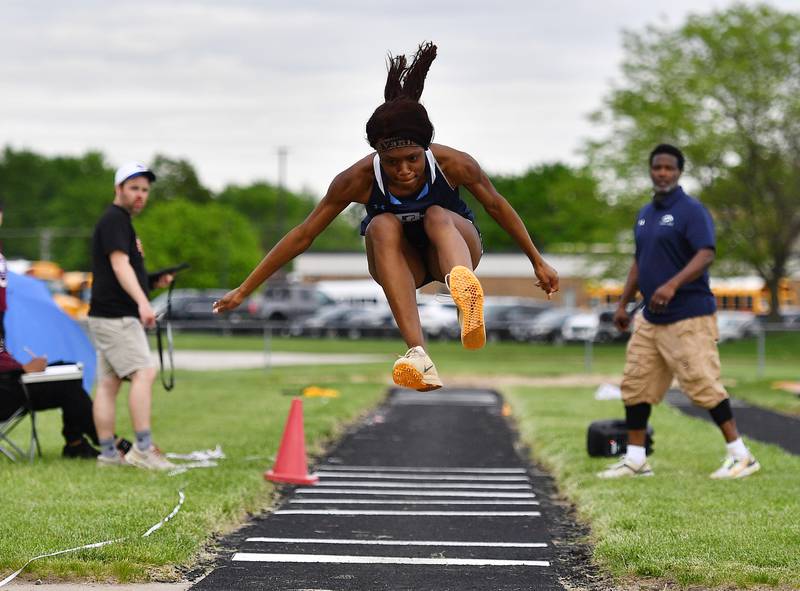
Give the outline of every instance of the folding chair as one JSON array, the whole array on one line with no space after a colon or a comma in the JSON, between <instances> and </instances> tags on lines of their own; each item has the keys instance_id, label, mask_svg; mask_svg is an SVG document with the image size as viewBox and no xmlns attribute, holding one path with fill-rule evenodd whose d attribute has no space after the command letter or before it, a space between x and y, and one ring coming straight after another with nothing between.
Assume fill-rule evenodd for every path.
<instances>
[{"instance_id":1,"label":"folding chair","mask_svg":"<svg viewBox=\"0 0 800 591\"><path fill-rule=\"evenodd\" d=\"M16 461L24 456L25 452L7 435L27 416L33 416L28 414L28 409L24 407L20 407L17 411L8 418L0 422L0 452L12 461ZM36 431L32 426L32 434ZM33 458L31 453L31 462Z\"/></svg>"},{"instance_id":2,"label":"folding chair","mask_svg":"<svg viewBox=\"0 0 800 591\"><path fill-rule=\"evenodd\" d=\"M0 452L7 456L11 461L16 461L27 455L31 463L37 453L41 458L41 448L36 427L36 415L32 404L28 386L32 384L55 381L78 380L83 378L83 364L77 364L70 364L49 366L42 372L25 373L21 375L20 382L24 395L24 405L8 418L0 423ZM27 453L8 437L10 433L26 416L30 417L31 426L30 431L30 438Z\"/></svg>"},{"instance_id":3,"label":"folding chair","mask_svg":"<svg viewBox=\"0 0 800 591\"><path fill-rule=\"evenodd\" d=\"M0 452L13 461L19 460L27 456L30 462L33 462L35 450L39 449L38 435L36 429L35 414L26 388L20 377L20 382L24 395L24 403L11 416L0 422ZM30 431L30 441L26 452L16 443L11 439L9 435L18 425L24 421L26 417L30 417L31 424Z\"/></svg>"}]
</instances>

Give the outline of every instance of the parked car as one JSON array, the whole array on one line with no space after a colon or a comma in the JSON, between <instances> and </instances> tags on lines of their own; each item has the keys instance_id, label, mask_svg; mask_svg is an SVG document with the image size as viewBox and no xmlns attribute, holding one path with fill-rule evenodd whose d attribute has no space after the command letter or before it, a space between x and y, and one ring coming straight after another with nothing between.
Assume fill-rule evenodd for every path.
<instances>
[{"instance_id":1,"label":"parked car","mask_svg":"<svg viewBox=\"0 0 800 591\"><path fill-rule=\"evenodd\" d=\"M531 299L513 298L509 299L487 298L484 310L484 316L487 340L491 341L508 340L524 340L516 327L532 320L540 314L551 308L550 304Z\"/></svg>"},{"instance_id":2,"label":"parked car","mask_svg":"<svg viewBox=\"0 0 800 591\"><path fill-rule=\"evenodd\" d=\"M781 309L781 325L786 328L791 329L796 329L800 328L800 308L787 306ZM762 316L761 321L765 320Z\"/></svg>"},{"instance_id":3,"label":"parked car","mask_svg":"<svg viewBox=\"0 0 800 591\"><path fill-rule=\"evenodd\" d=\"M567 318L562 327L562 336L564 341L573 342L584 342L588 340L597 343L607 343L627 340L630 336L630 331L620 331L614 323L614 316L616 308L602 308L589 311L577 312ZM629 313L635 313L636 303L632 303L628 307Z\"/></svg>"},{"instance_id":4,"label":"parked car","mask_svg":"<svg viewBox=\"0 0 800 591\"><path fill-rule=\"evenodd\" d=\"M598 333L599 321L599 315L594 312L587 311L583 312L578 312L569 316L565 319L561 328L561 332L562 340L566 342L578 342L595 341Z\"/></svg>"},{"instance_id":5,"label":"parked car","mask_svg":"<svg viewBox=\"0 0 800 591\"><path fill-rule=\"evenodd\" d=\"M252 298L249 303L249 312L252 316L261 318L274 324L286 324L304 317L311 316L321 308L333 304L333 300L311 284L284 282L269 282L261 294Z\"/></svg>"},{"instance_id":6,"label":"parked car","mask_svg":"<svg viewBox=\"0 0 800 591\"><path fill-rule=\"evenodd\" d=\"M452 300L447 300L441 301L434 298L429 299L420 297L417 304L422 328L424 333L427 338L439 339L451 339L460 337L460 331L457 318L457 308L455 304Z\"/></svg>"},{"instance_id":7,"label":"parked car","mask_svg":"<svg viewBox=\"0 0 800 591\"><path fill-rule=\"evenodd\" d=\"M539 314L532 319L521 323L518 328L523 340L530 340L552 342L563 342L562 327L567 318L576 313L577 309L564 307L558 307L556 308L551 308Z\"/></svg>"},{"instance_id":8,"label":"parked car","mask_svg":"<svg viewBox=\"0 0 800 591\"><path fill-rule=\"evenodd\" d=\"M247 300L234 310L221 314L214 314L212 309L213 303L218 300L226 294L227 290L207 289L173 289L171 303L171 320L176 321L197 324L197 328L229 323L236 324L248 321L254 322L260 319L251 315L249 303ZM168 292L164 292L152 300L151 306L158 317L166 313Z\"/></svg>"},{"instance_id":9,"label":"parked car","mask_svg":"<svg viewBox=\"0 0 800 591\"><path fill-rule=\"evenodd\" d=\"M386 306L363 306L344 304L322 307L316 314L299 320L291 325L290 332L293 336L330 337L343 336L354 339L364 336L387 336L391 334L396 334L397 328L392 315Z\"/></svg>"},{"instance_id":10,"label":"parked car","mask_svg":"<svg viewBox=\"0 0 800 591\"><path fill-rule=\"evenodd\" d=\"M719 311L717 314L717 323L720 343L728 341L757 336L763 332L763 328L754 313L743 311Z\"/></svg>"}]
</instances>

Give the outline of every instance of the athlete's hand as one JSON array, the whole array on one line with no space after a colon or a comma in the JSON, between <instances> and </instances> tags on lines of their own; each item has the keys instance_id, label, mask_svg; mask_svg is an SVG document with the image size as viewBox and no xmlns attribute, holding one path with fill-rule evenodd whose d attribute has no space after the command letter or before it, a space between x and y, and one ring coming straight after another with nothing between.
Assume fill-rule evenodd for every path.
<instances>
[{"instance_id":1,"label":"athlete's hand","mask_svg":"<svg viewBox=\"0 0 800 591\"><path fill-rule=\"evenodd\" d=\"M539 264L534 266L534 271L538 280L536 284L539 287L546 293L548 299L550 299L553 293L557 292L559 289L559 279L558 274L555 269L543 261Z\"/></svg>"},{"instance_id":2,"label":"athlete's hand","mask_svg":"<svg viewBox=\"0 0 800 591\"><path fill-rule=\"evenodd\" d=\"M230 291L219 300L213 303L212 309L215 314L217 314L234 309L240 305L244 301L245 297L241 292L239 288Z\"/></svg>"}]
</instances>

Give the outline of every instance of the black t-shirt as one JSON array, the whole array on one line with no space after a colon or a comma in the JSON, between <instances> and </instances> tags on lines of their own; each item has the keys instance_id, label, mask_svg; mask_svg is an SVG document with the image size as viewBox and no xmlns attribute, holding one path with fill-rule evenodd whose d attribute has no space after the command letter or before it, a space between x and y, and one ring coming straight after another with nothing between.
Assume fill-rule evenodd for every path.
<instances>
[{"instance_id":1,"label":"black t-shirt","mask_svg":"<svg viewBox=\"0 0 800 591\"><path fill-rule=\"evenodd\" d=\"M143 256L140 250L137 237L131 222L131 216L126 210L112 203L105 212L95 227L92 239L92 265L93 279L89 316L116 318L126 316L139 317L138 306L120 284L112 268L109 256L113 251L121 251L127 254L132 267L144 292L148 294L148 276L145 269Z\"/></svg>"}]
</instances>

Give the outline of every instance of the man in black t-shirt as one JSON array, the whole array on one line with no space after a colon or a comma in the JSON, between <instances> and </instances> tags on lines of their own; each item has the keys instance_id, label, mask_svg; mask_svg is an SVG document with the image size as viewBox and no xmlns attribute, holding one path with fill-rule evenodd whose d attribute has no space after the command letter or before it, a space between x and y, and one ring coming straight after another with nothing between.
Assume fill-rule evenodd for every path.
<instances>
[{"instance_id":1,"label":"man in black t-shirt","mask_svg":"<svg viewBox=\"0 0 800 591\"><path fill-rule=\"evenodd\" d=\"M151 410L152 388L156 375L145 330L155 325L156 319L148 298L149 289L165 287L173 280L173 275L149 276L145 270L143 250L130 219L143 210L147 202L151 183L155 181L155 174L142 164L128 163L121 166L115 173L115 198L96 225L92 239L92 263L93 281L88 324L98 357L98 384L93 409L94 419L101 448L98 466L131 465L149 469L166 470L174 467L151 442ZM137 441L123 457L115 446L114 434L116 398L123 379L130 380L129 407Z\"/></svg>"}]
</instances>

